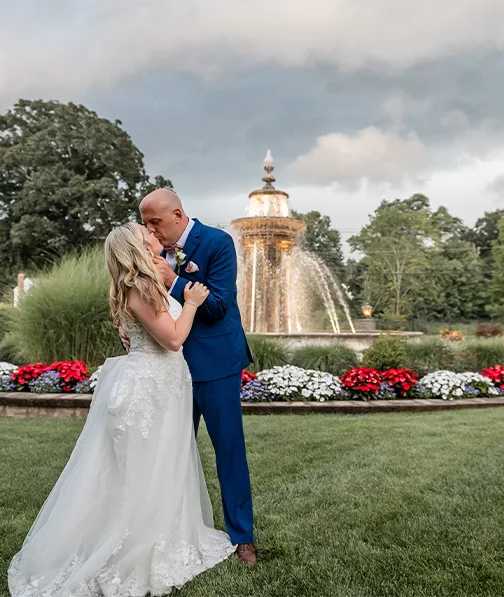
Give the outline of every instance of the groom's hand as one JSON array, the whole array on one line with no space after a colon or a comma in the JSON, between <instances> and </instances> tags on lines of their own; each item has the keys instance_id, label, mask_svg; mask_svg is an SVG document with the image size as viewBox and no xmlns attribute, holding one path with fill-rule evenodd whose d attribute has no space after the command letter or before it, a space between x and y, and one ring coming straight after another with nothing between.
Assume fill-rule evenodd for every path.
<instances>
[{"instance_id":1,"label":"groom's hand","mask_svg":"<svg viewBox=\"0 0 504 597\"><path fill-rule=\"evenodd\" d=\"M160 272L163 278L164 283L167 288L171 288L172 285L176 279L177 275L168 263L164 258L158 256L154 256L153 260L155 265Z\"/></svg>"}]
</instances>

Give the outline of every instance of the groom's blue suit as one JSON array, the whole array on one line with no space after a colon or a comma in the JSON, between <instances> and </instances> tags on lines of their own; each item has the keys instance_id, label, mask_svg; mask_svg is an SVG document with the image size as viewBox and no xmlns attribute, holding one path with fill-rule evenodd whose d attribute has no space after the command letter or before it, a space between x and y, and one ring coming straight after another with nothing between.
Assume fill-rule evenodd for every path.
<instances>
[{"instance_id":1,"label":"groom's blue suit","mask_svg":"<svg viewBox=\"0 0 504 597\"><path fill-rule=\"evenodd\" d=\"M237 262L234 243L230 235L222 230L206 226L196 219L183 248L186 263L180 267L179 277L171 288L171 295L183 305L184 289L189 281L202 283L208 287L210 294L203 305L198 309L192 331L184 344L183 351L192 375L194 395L194 423L196 431L202 414L215 450L217 469L221 490L225 521L233 544L251 543L254 539L251 490L243 429L240 395L241 370L248 366L252 359L243 329L237 301L236 279L237 275ZM189 262L197 265L199 269L193 273L186 272Z\"/></svg>"}]
</instances>

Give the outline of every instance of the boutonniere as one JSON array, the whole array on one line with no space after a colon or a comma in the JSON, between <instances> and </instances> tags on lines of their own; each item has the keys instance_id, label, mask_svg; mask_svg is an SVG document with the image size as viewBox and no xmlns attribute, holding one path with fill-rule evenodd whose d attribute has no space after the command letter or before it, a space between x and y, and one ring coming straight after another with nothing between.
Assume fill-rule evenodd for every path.
<instances>
[{"instance_id":1,"label":"boutonniere","mask_svg":"<svg viewBox=\"0 0 504 597\"><path fill-rule=\"evenodd\" d=\"M184 253L182 248L178 247L174 247L174 253L177 265L177 274L180 274L180 269L186 262L185 257L186 259L186 254Z\"/></svg>"}]
</instances>

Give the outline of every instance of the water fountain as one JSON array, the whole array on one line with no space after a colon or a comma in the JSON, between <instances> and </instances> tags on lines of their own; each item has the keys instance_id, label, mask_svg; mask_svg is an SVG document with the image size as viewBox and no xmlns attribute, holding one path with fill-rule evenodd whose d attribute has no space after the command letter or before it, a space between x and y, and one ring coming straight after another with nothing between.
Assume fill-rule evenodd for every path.
<instances>
[{"instance_id":1,"label":"water fountain","mask_svg":"<svg viewBox=\"0 0 504 597\"><path fill-rule=\"evenodd\" d=\"M345 298L345 293L338 281L323 260L302 250L299 245L299 238L306 226L303 222L292 217L289 208L289 195L273 186L276 180L272 173L274 169L274 161L269 150L264 162L264 187L250 193L246 217L233 220L231 232L236 237L240 262L238 283L239 301L245 332L272 336L288 340L292 344L311 342L324 343L338 338L358 350L369 346L377 333L356 333ZM325 307L332 331L315 331L309 327L315 298ZM347 331L342 331L342 320L346 323Z\"/></svg>"},{"instance_id":2,"label":"water fountain","mask_svg":"<svg viewBox=\"0 0 504 597\"><path fill-rule=\"evenodd\" d=\"M307 227L303 222L289 216L288 194L274 188L275 177L271 174L275 166L269 151L264 163L266 174L263 178L265 184L263 188L252 192L249 196L249 203L246 217L233 221L233 227L238 233L242 250L242 265L239 283L240 293L239 301L245 328L248 332L265 333L291 333L295 325L297 311L292 292L293 264L293 253L299 233Z\"/></svg>"}]
</instances>

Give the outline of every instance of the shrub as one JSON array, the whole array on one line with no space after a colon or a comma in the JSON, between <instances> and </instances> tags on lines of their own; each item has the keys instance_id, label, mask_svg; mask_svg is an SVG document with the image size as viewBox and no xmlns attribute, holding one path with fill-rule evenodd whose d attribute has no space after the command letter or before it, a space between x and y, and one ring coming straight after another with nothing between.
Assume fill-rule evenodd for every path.
<instances>
[{"instance_id":1,"label":"shrub","mask_svg":"<svg viewBox=\"0 0 504 597\"><path fill-rule=\"evenodd\" d=\"M488 340L473 341L468 344L464 352L470 356L472 366L465 368L468 370L479 371L484 368L491 367L498 364L504 364L504 341L497 339L486 339Z\"/></svg>"},{"instance_id":2,"label":"shrub","mask_svg":"<svg viewBox=\"0 0 504 597\"><path fill-rule=\"evenodd\" d=\"M436 337L432 338L427 338L417 341L405 342L405 348L407 356L406 362L406 366L415 371L421 376L427 375L427 374L438 370L447 369L454 358L454 354L450 347L439 338Z\"/></svg>"},{"instance_id":3,"label":"shrub","mask_svg":"<svg viewBox=\"0 0 504 597\"><path fill-rule=\"evenodd\" d=\"M4 338L8 331L9 322L13 315L16 311L16 308L12 305L8 303L0 303L0 342Z\"/></svg>"},{"instance_id":4,"label":"shrub","mask_svg":"<svg viewBox=\"0 0 504 597\"><path fill-rule=\"evenodd\" d=\"M8 342L16 357L26 361L27 356L30 362L43 361L48 362L68 360L81 360L91 365L101 363L108 357L119 355L124 352L119 341L117 332L110 321L108 299L109 277L104 264L103 252L100 247L77 255L66 256L59 264L53 266L48 272L37 275L38 282L24 299L17 317L13 319L9 327Z\"/></svg>"},{"instance_id":5,"label":"shrub","mask_svg":"<svg viewBox=\"0 0 504 597\"><path fill-rule=\"evenodd\" d=\"M356 352L342 343L337 342L328 346L306 346L299 348L293 353L292 360L292 364L302 368L327 372L339 376L345 373L352 368L358 366L358 360Z\"/></svg>"},{"instance_id":6,"label":"shrub","mask_svg":"<svg viewBox=\"0 0 504 597\"><path fill-rule=\"evenodd\" d=\"M19 353L15 354L15 343L11 340L10 333L14 320L20 311L12 305L7 303L0 303L0 360L14 361L18 364L20 364L28 362L28 355L23 355L21 359Z\"/></svg>"},{"instance_id":7,"label":"shrub","mask_svg":"<svg viewBox=\"0 0 504 597\"><path fill-rule=\"evenodd\" d=\"M479 323L476 330L476 336L486 338L498 337L502 336L503 332L501 325L496 325L489 323Z\"/></svg>"},{"instance_id":8,"label":"shrub","mask_svg":"<svg viewBox=\"0 0 504 597\"><path fill-rule=\"evenodd\" d=\"M249 335L247 339L255 362L248 369L255 373L278 366L288 365L289 361L289 352L287 348L283 343L256 335Z\"/></svg>"},{"instance_id":9,"label":"shrub","mask_svg":"<svg viewBox=\"0 0 504 597\"><path fill-rule=\"evenodd\" d=\"M366 367L373 368L379 370L384 370L404 367L406 364L407 356L404 339L390 335L379 335L373 342L370 348L363 351L363 358L362 365Z\"/></svg>"}]
</instances>

